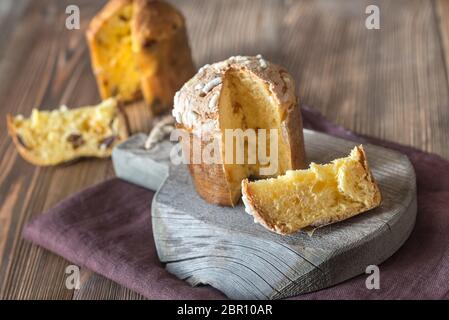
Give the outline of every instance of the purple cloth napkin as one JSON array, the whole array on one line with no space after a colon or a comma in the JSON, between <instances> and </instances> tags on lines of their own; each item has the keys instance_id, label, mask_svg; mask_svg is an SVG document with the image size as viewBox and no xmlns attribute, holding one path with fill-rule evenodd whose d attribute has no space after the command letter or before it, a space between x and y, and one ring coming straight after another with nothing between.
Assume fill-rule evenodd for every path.
<instances>
[{"instance_id":1,"label":"purple cloth napkin","mask_svg":"<svg viewBox=\"0 0 449 320\"><path fill-rule=\"evenodd\" d=\"M185 282L168 273L158 259L153 239L150 215L150 201L154 193L118 179L111 179L81 192L60 203L46 213L39 216L25 227L24 234L25 238L58 254L78 265L88 268L151 299L218 299L226 297L217 290L209 286L191 287ZM366 275L362 275L330 288L293 298L295 299L449 299L449 162L436 155L432 155L412 148L368 137L358 136L329 122L317 112L303 107L303 119L305 127L353 140L358 143L372 143L395 149L409 156L416 170L418 193L418 214L415 228L407 242L390 258L380 265L380 290L368 290L365 286Z\"/></svg>"}]
</instances>

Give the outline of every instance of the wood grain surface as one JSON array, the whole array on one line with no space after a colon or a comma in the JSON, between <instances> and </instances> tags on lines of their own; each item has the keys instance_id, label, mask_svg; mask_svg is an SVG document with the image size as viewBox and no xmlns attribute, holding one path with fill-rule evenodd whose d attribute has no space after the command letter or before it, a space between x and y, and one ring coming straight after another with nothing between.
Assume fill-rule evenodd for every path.
<instances>
[{"instance_id":1,"label":"wood grain surface","mask_svg":"<svg viewBox=\"0 0 449 320\"><path fill-rule=\"evenodd\" d=\"M260 0L179 0L173 1L186 15L194 58L198 66L236 54L262 54L268 59L281 64L289 69L297 81L302 102L319 110L332 120L358 132L395 141L439 154L449 159L447 140L449 136L449 89L448 74L449 52L449 4L443 0L360 1ZM89 160L52 168L37 168L23 161L16 152L6 132L5 117L7 113L28 115L32 108L50 109L64 103L73 107L100 101L89 62L84 32L88 22L105 2L91 0L1 0L0 5L0 92L2 118L0 128L0 265L0 298L46 299L133 299L141 296L84 269L80 291L66 290L64 272L69 262L21 239L21 231L26 222L71 194L113 175L110 160ZM79 5L81 13L81 30L68 31L65 27L65 8L70 4ZM381 15L381 30L365 29L365 7L370 4L378 4ZM134 129L144 129L148 123L138 116L133 116Z\"/></svg>"}]
</instances>

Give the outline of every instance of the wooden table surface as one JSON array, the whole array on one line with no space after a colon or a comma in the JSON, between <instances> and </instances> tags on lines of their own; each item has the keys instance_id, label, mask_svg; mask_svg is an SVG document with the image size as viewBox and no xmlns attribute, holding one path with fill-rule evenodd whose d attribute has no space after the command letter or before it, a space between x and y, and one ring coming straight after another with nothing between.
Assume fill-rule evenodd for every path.
<instances>
[{"instance_id":1,"label":"wooden table surface","mask_svg":"<svg viewBox=\"0 0 449 320\"><path fill-rule=\"evenodd\" d=\"M268 59L285 66L297 81L302 102L319 110L333 121L358 132L406 144L449 158L449 83L448 79L449 47L449 1L439 0L368 1L352 0L286 1L264 0L172 0L186 15L194 58L198 66L239 54L262 54ZM78 106L100 102L90 66L84 32L89 20L105 1L81 0L1 0L0 6L0 96L2 118L0 128L0 276L0 299L141 299L139 295L103 277L82 269L80 290L68 290L65 285L65 269L70 262L22 239L21 232L26 222L73 193L114 175L110 160L89 160L51 168L40 168L30 165L20 158L7 134L5 119L7 113L28 115L33 107L48 109L64 104ZM65 8L71 4L78 4L81 14L81 29L69 31L65 27ZM380 30L368 30L365 26L365 9L370 3L380 7Z\"/></svg>"}]
</instances>

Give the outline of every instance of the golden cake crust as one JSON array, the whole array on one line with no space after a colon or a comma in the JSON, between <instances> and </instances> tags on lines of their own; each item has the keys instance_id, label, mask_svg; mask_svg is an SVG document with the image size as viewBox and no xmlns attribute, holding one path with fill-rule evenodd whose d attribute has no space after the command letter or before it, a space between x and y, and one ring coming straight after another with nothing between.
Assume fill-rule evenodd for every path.
<instances>
[{"instance_id":1,"label":"golden cake crust","mask_svg":"<svg viewBox=\"0 0 449 320\"><path fill-rule=\"evenodd\" d=\"M242 180L242 200L245 206L245 211L249 214L254 217L255 222L259 223L266 228L279 234L289 234L298 230L292 230L283 224L279 224L276 220L271 219L270 215L262 208L258 205L249 185L249 179ZM362 166L366 175L366 180L374 186L375 192L372 199L367 204L367 208L365 211L379 206L382 200L380 191L369 167L364 149L362 145L354 147L354 155L357 160ZM345 220L363 212L349 212L347 213L332 217L326 220L315 220L310 226L315 227L319 227Z\"/></svg>"},{"instance_id":2,"label":"golden cake crust","mask_svg":"<svg viewBox=\"0 0 449 320\"><path fill-rule=\"evenodd\" d=\"M121 9L125 6L132 4L133 0L109 0L106 4L93 18L90 22L86 34L90 44L95 42L95 36L100 30L107 21Z\"/></svg>"},{"instance_id":3,"label":"golden cake crust","mask_svg":"<svg viewBox=\"0 0 449 320\"><path fill-rule=\"evenodd\" d=\"M249 189L248 185L249 179L242 180L242 201L245 207L245 211L249 214L254 217L254 222L259 223L266 228L280 234L287 234L288 231L286 227L276 225L270 218L269 220L269 215L264 212L263 208L259 207L256 202L253 195Z\"/></svg>"},{"instance_id":4,"label":"golden cake crust","mask_svg":"<svg viewBox=\"0 0 449 320\"><path fill-rule=\"evenodd\" d=\"M105 83L109 81L106 75L103 74L103 69L104 67L101 62L101 48L100 50L101 43L97 38L97 36L105 25L120 11L125 7L132 4L134 0L109 0L103 8L94 16L90 22L86 32L86 36L90 52L91 64L96 80L99 92L102 99L106 99L113 96ZM137 91L133 99L134 100L140 99L143 96Z\"/></svg>"},{"instance_id":5,"label":"golden cake crust","mask_svg":"<svg viewBox=\"0 0 449 320\"><path fill-rule=\"evenodd\" d=\"M42 166L46 165L45 164L41 159L35 156L26 148L21 140L13 123L13 117L11 114L7 114L6 118L7 122L7 126L8 132L19 154L27 161L35 165Z\"/></svg>"}]
</instances>

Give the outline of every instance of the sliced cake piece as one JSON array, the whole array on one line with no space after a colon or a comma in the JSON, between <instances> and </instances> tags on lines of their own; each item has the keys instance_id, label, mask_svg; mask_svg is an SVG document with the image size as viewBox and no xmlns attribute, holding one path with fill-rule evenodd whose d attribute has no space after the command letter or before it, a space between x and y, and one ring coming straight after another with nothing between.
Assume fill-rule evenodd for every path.
<instances>
[{"instance_id":1,"label":"sliced cake piece","mask_svg":"<svg viewBox=\"0 0 449 320\"><path fill-rule=\"evenodd\" d=\"M21 115L15 116L7 115L8 132L21 156L32 164L43 166L54 165L83 157L109 157L115 145L127 138L126 123L118 108L116 100L111 98L95 106L89 106L69 110L64 106L56 110L46 111L33 110L30 118L25 118Z\"/></svg>"},{"instance_id":2,"label":"sliced cake piece","mask_svg":"<svg viewBox=\"0 0 449 320\"><path fill-rule=\"evenodd\" d=\"M265 227L279 234L287 234L295 232L308 226L320 226L343 220L379 206L381 202L381 196L380 191L370 171L364 150L362 145L354 148L348 157L334 160L329 164L322 165L311 163L309 170L288 170L285 175L269 179L250 182L246 179L242 181L242 198L247 212Z\"/></svg>"}]
</instances>

